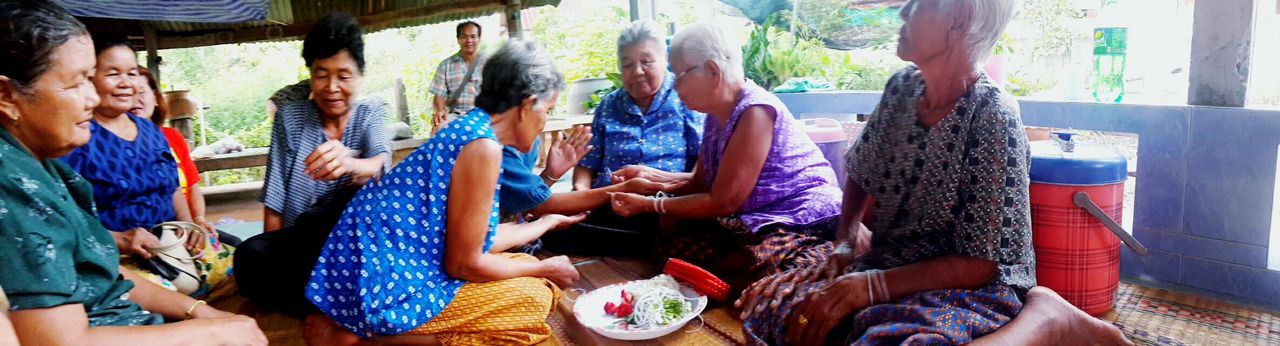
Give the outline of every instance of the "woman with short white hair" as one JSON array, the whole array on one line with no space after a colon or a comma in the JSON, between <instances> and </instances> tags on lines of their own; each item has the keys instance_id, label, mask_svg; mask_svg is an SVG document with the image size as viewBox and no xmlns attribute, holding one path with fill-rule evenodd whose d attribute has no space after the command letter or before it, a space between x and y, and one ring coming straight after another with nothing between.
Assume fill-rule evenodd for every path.
<instances>
[{"instance_id":1,"label":"woman with short white hair","mask_svg":"<svg viewBox=\"0 0 1280 346\"><path fill-rule=\"evenodd\" d=\"M688 108L707 114L697 162L692 173L669 173L648 167L630 166L614 172L614 182L637 179L684 184L671 198L653 197L622 193L614 194L613 210L620 215L658 214L667 228L658 241L657 251L660 258L677 257L703 267L725 279L734 294L764 276L825 260L830 252L835 224L840 211L840 192L834 172L814 142L807 136L784 104L773 94L744 78L740 46L717 27L707 24L696 24L683 30L673 39L670 60L675 76L673 86Z\"/></svg>"},{"instance_id":2,"label":"woman with short white hair","mask_svg":"<svg viewBox=\"0 0 1280 346\"><path fill-rule=\"evenodd\" d=\"M1029 200L1029 150L1016 101L988 78L980 68L1015 12L1015 0L911 0L900 11L904 20L897 55L913 64L893 76L860 138L852 145L847 158L848 172L840 230L853 239L842 239L827 267L816 266L766 278L749 289L740 303L749 313L745 326L752 340L759 343L821 344L829 341L860 344L1118 344L1127 342L1117 328L1090 317L1036 283ZM855 232L864 220L869 231Z\"/></svg>"},{"instance_id":3,"label":"woman with short white hair","mask_svg":"<svg viewBox=\"0 0 1280 346\"><path fill-rule=\"evenodd\" d=\"M677 187L670 184L658 184L637 178L620 184L612 184L611 173L632 165L640 165L666 172L679 173L691 172L697 159L705 116L686 107L673 87L674 79L667 69L667 46L659 25L650 20L638 20L626 26L617 39L617 54L622 86L604 97L595 111L588 142L581 142L589 151L567 166L556 163L569 161L553 155L548 157L543 179L533 178L531 171L535 160L525 160L525 167L507 166L503 173L502 206L504 211L528 212L537 216L548 212L568 215L592 211L584 223L564 231L546 235L541 240L550 252L583 255L610 255L631 256L647 253L652 249L644 246L618 246L624 244L650 244L658 232L657 217L625 218L618 217L609 206L610 193L619 192L651 194ZM572 192L551 193L549 185L575 164ZM572 150L552 150L552 154L568 152Z\"/></svg>"}]
</instances>

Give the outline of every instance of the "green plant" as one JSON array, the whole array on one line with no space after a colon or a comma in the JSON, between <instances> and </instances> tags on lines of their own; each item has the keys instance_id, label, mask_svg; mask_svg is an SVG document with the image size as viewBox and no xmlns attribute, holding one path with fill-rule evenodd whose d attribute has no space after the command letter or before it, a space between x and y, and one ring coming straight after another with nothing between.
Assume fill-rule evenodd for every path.
<instances>
[{"instance_id":1,"label":"green plant","mask_svg":"<svg viewBox=\"0 0 1280 346\"><path fill-rule=\"evenodd\" d=\"M821 58L827 55L821 42L817 40L806 40L790 35L779 35L778 42L786 44L790 40L788 48L771 52L769 67L774 78L770 83L769 88L779 85L792 78L801 77L811 77L816 76L816 72L821 69Z\"/></svg>"},{"instance_id":2,"label":"green plant","mask_svg":"<svg viewBox=\"0 0 1280 346\"><path fill-rule=\"evenodd\" d=\"M777 79L769 66L771 62L770 51L771 37L770 33L780 14L775 13L767 17L763 25L758 25L750 32L748 40L743 49L743 61L745 76L759 85L766 88L771 88L771 83Z\"/></svg>"},{"instance_id":3,"label":"green plant","mask_svg":"<svg viewBox=\"0 0 1280 346\"><path fill-rule=\"evenodd\" d=\"M1007 33L1002 35L996 42L993 53L994 56L1009 56L1015 54L1014 41Z\"/></svg>"},{"instance_id":4,"label":"green plant","mask_svg":"<svg viewBox=\"0 0 1280 346\"><path fill-rule=\"evenodd\" d=\"M613 84L610 87L602 88L595 91L591 94L588 101L583 102L583 106L589 111L597 107L602 101L604 97L617 90L622 88L621 74L611 72L606 74L606 78Z\"/></svg>"}]
</instances>

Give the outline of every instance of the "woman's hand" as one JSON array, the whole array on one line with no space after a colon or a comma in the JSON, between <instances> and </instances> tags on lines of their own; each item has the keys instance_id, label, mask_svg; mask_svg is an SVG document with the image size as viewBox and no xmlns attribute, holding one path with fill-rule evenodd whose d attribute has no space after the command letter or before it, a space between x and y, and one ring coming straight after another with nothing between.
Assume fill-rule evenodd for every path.
<instances>
[{"instance_id":1,"label":"woman's hand","mask_svg":"<svg viewBox=\"0 0 1280 346\"><path fill-rule=\"evenodd\" d=\"M122 255L126 255L137 256L145 259L149 259L154 256L146 249L149 247L155 247L160 245L159 239L148 231L142 228L136 228L126 231L110 232L111 236L113 237L117 247Z\"/></svg>"},{"instance_id":2,"label":"woman's hand","mask_svg":"<svg viewBox=\"0 0 1280 346\"><path fill-rule=\"evenodd\" d=\"M337 180L354 171L350 161L352 152L340 140L330 140L316 147L316 148L305 160L305 171L312 179L330 181Z\"/></svg>"},{"instance_id":3,"label":"woman's hand","mask_svg":"<svg viewBox=\"0 0 1280 346\"><path fill-rule=\"evenodd\" d=\"M550 280L562 289L572 287L579 278L579 273L567 256L558 256L540 260L545 268L545 273L542 277Z\"/></svg>"},{"instance_id":4,"label":"woman's hand","mask_svg":"<svg viewBox=\"0 0 1280 346\"><path fill-rule=\"evenodd\" d=\"M661 170L641 165L629 165L611 173L610 178L612 184L620 184L632 179L642 178L656 182L672 182L663 175Z\"/></svg>"},{"instance_id":5,"label":"woman's hand","mask_svg":"<svg viewBox=\"0 0 1280 346\"><path fill-rule=\"evenodd\" d=\"M685 186L688 182L672 182L666 183L656 182L643 178L632 178L620 184L621 192L625 192L642 195L653 195L659 192L672 192Z\"/></svg>"},{"instance_id":6,"label":"woman's hand","mask_svg":"<svg viewBox=\"0 0 1280 346\"><path fill-rule=\"evenodd\" d=\"M800 269L795 269L769 276L750 285L734 303L735 307L741 309L739 318L744 320L754 313L758 313L768 309L776 309L786 299L794 293L797 285L814 282L821 279L826 268L819 266Z\"/></svg>"},{"instance_id":7,"label":"woman's hand","mask_svg":"<svg viewBox=\"0 0 1280 346\"><path fill-rule=\"evenodd\" d=\"M841 275L853 272L853 266L857 263L857 259L871 251L871 243L872 233L868 228L859 223L857 230L854 230L853 239L842 239L836 241L836 246L827 265L826 276L827 279L834 279Z\"/></svg>"},{"instance_id":8,"label":"woman's hand","mask_svg":"<svg viewBox=\"0 0 1280 346\"><path fill-rule=\"evenodd\" d=\"M225 317L197 319L181 322L183 324L193 326L203 337L191 339L203 341L206 345L267 345L268 341L254 319L239 314Z\"/></svg>"},{"instance_id":9,"label":"woman's hand","mask_svg":"<svg viewBox=\"0 0 1280 346\"><path fill-rule=\"evenodd\" d=\"M789 343L801 345L822 344L834 327L850 315L869 306L867 287L868 276L864 273L856 273L842 276L826 285L826 287L813 291L806 295L802 301L793 308L792 314L787 320L787 332L786 339Z\"/></svg>"},{"instance_id":10,"label":"woman's hand","mask_svg":"<svg viewBox=\"0 0 1280 346\"><path fill-rule=\"evenodd\" d=\"M193 218L193 223L200 226L211 236L216 236L217 232L216 226L212 223L208 221L202 216L197 216Z\"/></svg>"},{"instance_id":11,"label":"woman's hand","mask_svg":"<svg viewBox=\"0 0 1280 346\"><path fill-rule=\"evenodd\" d=\"M543 174L551 179L558 179L563 176L571 169L578 164L582 157L592 150L595 147L588 145L593 137L590 126L578 125L569 130L567 136L563 135L553 144L549 150L545 169Z\"/></svg>"},{"instance_id":12,"label":"woman's hand","mask_svg":"<svg viewBox=\"0 0 1280 346\"><path fill-rule=\"evenodd\" d=\"M192 234L186 238L186 242L184 246L189 252L196 253L203 251L209 238L210 229L194 230L189 230L185 228L177 228L174 235L180 238L184 236L187 231L192 232ZM202 228L206 228L204 225L196 224Z\"/></svg>"},{"instance_id":13,"label":"woman's hand","mask_svg":"<svg viewBox=\"0 0 1280 346\"><path fill-rule=\"evenodd\" d=\"M640 214L654 212L653 205L653 198L631 193L610 193L610 197L612 208L616 214L622 217L629 217Z\"/></svg>"}]
</instances>

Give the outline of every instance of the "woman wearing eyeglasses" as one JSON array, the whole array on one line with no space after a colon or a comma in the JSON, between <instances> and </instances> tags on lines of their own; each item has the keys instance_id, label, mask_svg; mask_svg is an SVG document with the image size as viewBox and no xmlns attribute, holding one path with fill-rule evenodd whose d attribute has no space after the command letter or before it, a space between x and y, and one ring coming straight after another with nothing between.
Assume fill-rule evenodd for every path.
<instances>
[{"instance_id":1,"label":"woman wearing eyeglasses","mask_svg":"<svg viewBox=\"0 0 1280 346\"><path fill-rule=\"evenodd\" d=\"M744 78L740 46L732 43L720 29L707 24L696 24L681 31L673 40L670 62L677 75L671 83L687 107L708 115L694 173L668 173L649 167L630 166L613 173L614 181L644 178L657 182L687 182L673 197L664 198L622 193L613 194L613 211L624 217L640 214L659 214L666 229L658 241L659 256L682 258L721 276L735 291L763 276L827 258L841 203L841 191L837 185L834 172L814 142L807 137L787 108L776 96Z\"/></svg>"}]
</instances>

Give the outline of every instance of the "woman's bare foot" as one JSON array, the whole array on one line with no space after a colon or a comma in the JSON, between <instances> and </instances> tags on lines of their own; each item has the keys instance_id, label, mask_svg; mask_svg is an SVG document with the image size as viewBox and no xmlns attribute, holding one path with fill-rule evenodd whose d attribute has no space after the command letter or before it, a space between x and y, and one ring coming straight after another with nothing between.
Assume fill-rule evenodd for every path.
<instances>
[{"instance_id":1,"label":"woman's bare foot","mask_svg":"<svg viewBox=\"0 0 1280 346\"><path fill-rule=\"evenodd\" d=\"M356 335L346 330L337 324L331 319L324 315L320 314L313 314L306 317L303 333L303 337L308 345L317 346L350 346L360 344L360 338Z\"/></svg>"},{"instance_id":2,"label":"woman's bare foot","mask_svg":"<svg viewBox=\"0 0 1280 346\"><path fill-rule=\"evenodd\" d=\"M1056 345L1133 345L1123 334L1121 330L1113 325L1089 315L1071 304L1054 291L1045 287L1035 287L1027 293L1027 303L1022 310L1022 314L1030 313L1053 317L1051 321L1058 322L1048 324L1058 327Z\"/></svg>"},{"instance_id":3,"label":"woman's bare foot","mask_svg":"<svg viewBox=\"0 0 1280 346\"><path fill-rule=\"evenodd\" d=\"M994 333L975 340L973 345L1133 345L1123 334L1119 328L1089 315L1072 305L1051 289L1044 287L1036 287L1027 292L1027 301L1022 310L1014 320Z\"/></svg>"}]
</instances>

